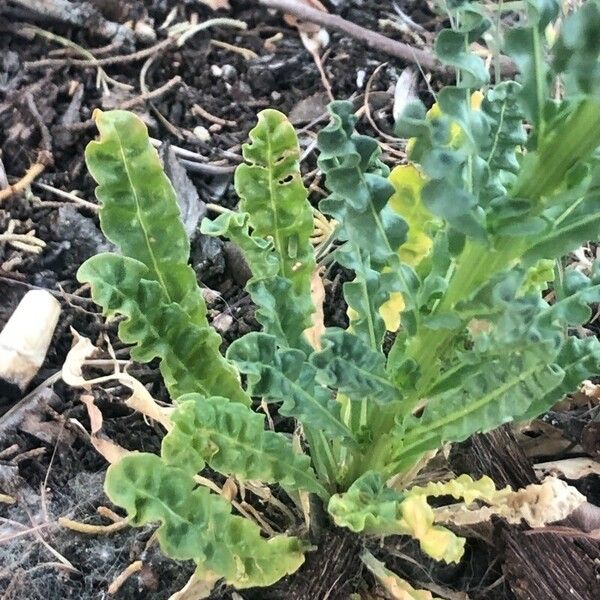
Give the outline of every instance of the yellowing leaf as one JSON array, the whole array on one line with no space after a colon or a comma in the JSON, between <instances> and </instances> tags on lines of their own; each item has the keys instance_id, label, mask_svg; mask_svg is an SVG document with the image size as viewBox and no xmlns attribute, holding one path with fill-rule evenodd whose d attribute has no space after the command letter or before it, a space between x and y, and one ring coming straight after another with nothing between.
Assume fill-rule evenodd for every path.
<instances>
[{"instance_id":1,"label":"yellowing leaf","mask_svg":"<svg viewBox=\"0 0 600 600\"><path fill-rule=\"evenodd\" d=\"M422 188L427 181L414 165L404 165L394 168L390 174L389 179L393 186L395 191L389 202L390 207L406 221L409 227L407 241L399 248L399 255L402 261L414 267L418 265L425 256L430 252L433 242L431 238L426 231L426 226L434 217L426 208L422 202L421 197Z\"/></svg>"},{"instance_id":2,"label":"yellowing leaf","mask_svg":"<svg viewBox=\"0 0 600 600\"><path fill-rule=\"evenodd\" d=\"M404 531L419 541L422 550L436 560L442 560L448 563L453 562L459 562L464 552L465 539L457 536L446 528L434 525L435 516L432 508L428 505L426 496L418 495L410 495L399 505L402 516L399 525Z\"/></svg>"},{"instance_id":3,"label":"yellowing leaf","mask_svg":"<svg viewBox=\"0 0 600 600\"><path fill-rule=\"evenodd\" d=\"M390 596L394 600L438 600L429 591L415 589L406 581L385 567L384 563L378 560L366 549L361 555L361 560Z\"/></svg>"},{"instance_id":4,"label":"yellowing leaf","mask_svg":"<svg viewBox=\"0 0 600 600\"><path fill-rule=\"evenodd\" d=\"M409 494L414 495L421 495L429 497L436 497L449 495L458 500L463 499L467 506L476 500L482 500L488 503L495 503L500 501L512 492L509 486L498 491L493 481L490 477L484 476L477 480L473 480L469 475L464 474L445 482L431 482L422 487L416 485L410 489Z\"/></svg>"},{"instance_id":5,"label":"yellowing leaf","mask_svg":"<svg viewBox=\"0 0 600 600\"><path fill-rule=\"evenodd\" d=\"M398 253L403 262L413 267L417 266L431 251L433 242L426 230L428 225L435 217L426 209L421 200L421 192L425 182L425 178L414 165L404 165L395 168L390 174L389 179L395 190L389 201L390 208L402 217L409 226L407 241L400 246ZM379 309L379 313L384 321L386 329L393 332L397 331L400 325L400 314L404 310L405 304L401 293L397 292L391 294L389 298Z\"/></svg>"},{"instance_id":6,"label":"yellowing leaf","mask_svg":"<svg viewBox=\"0 0 600 600\"><path fill-rule=\"evenodd\" d=\"M391 294L389 298L379 309L379 313L385 324L386 330L393 332L398 331L400 324L400 320L401 314L405 307L405 303L402 295L399 291Z\"/></svg>"}]
</instances>

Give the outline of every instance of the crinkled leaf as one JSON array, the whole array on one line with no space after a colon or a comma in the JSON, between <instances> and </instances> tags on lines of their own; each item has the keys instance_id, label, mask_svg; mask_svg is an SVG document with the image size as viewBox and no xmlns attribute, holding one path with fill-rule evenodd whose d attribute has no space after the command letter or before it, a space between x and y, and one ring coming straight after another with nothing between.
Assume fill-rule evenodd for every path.
<instances>
[{"instance_id":1,"label":"crinkled leaf","mask_svg":"<svg viewBox=\"0 0 600 600\"><path fill-rule=\"evenodd\" d=\"M213 222L205 220L202 226L202 232L212 235L225 235L240 246L254 276L246 286L258 308L256 315L265 332L276 336L280 344L304 348L303 332L311 325L310 317L314 310L310 289L311 276L315 268L314 252L310 240L313 229L312 209L307 199L307 192L303 185L299 165L299 149L297 137L292 125L282 113L269 109L259 113L257 126L250 132L250 143L243 146L243 154L246 162L236 169L235 186L240 198L241 215L225 214Z\"/></svg>"},{"instance_id":2,"label":"crinkled leaf","mask_svg":"<svg viewBox=\"0 0 600 600\"><path fill-rule=\"evenodd\" d=\"M136 526L159 522L158 539L163 551L172 558L180 560L193 560L205 569L211 570L237 588L271 585L284 576L297 570L304 561L302 546L298 539L284 535L278 535L268 540L262 537L258 526L247 518L231 515L231 505L223 498L202 487L198 487L187 471L167 465L157 455L140 453L127 456L108 469L105 485L106 493L113 502L126 510L131 523Z\"/></svg>"},{"instance_id":3,"label":"crinkled leaf","mask_svg":"<svg viewBox=\"0 0 600 600\"><path fill-rule=\"evenodd\" d=\"M397 534L410 535L418 540L423 551L433 558L447 562L458 562L462 556L465 540L456 536L446 528L434 525L434 514L424 495L407 496L385 486L380 474L373 471L369 471L356 480L345 493L335 495L330 498L328 510L337 525L349 528L352 531L375 535L390 535Z\"/></svg>"},{"instance_id":4,"label":"crinkled leaf","mask_svg":"<svg viewBox=\"0 0 600 600\"><path fill-rule=\"evenodd\" d=\"M326 497L326 492L317 481L310 465L309 456L295 452L289 439L282 434L264 430L264 417L239 403L234 403L222 397L206 397L199 394L187 394L178 399L176 410L171 415L173 427L162 441L162 456L166 463L194 474L202 470L206 463L213 469L227 476L234 475L240 480L253 480L268 483L277 483L289 489L303 489Z\"/></svg>"},{"instance_id":5,"label":"crinkled leaf","mask_svg":"<svg viewBox=\"0 0 600 600\"><path fill-rule=\"evenodd\" d=\"M417 456L423 452L441 447L444 443L463 441L473 433L489 431L524 414L536 398L542 397L561 384L565 374L560 365L542 360L534 353L524 352L496 361L487 361L481 370L464 379L459 387L449 390L429 399L421 417L409 419L404 434L400 453L396 460L405 460L411 456Z\"/></svg>"},{"instance_id":6,"label":"crinkled leaf","mask_svg":"<svg viewBox=\"0 0 600 600\"><path fill-rule=\"evenodd\" d=\"M157 357L161 359L160 369L170 393L174 399L185 393L198 392L206 395L225 394L232 400L248 404L249 399L241 388L236 372L219 352L220 336L207 324L202 326L193 322L179 304L167 301L166 294L157 281L146 278L151 274L144 264L133 259L112 254L99 254L86 261L78 271L78 281L90 283L94 301L101 305L108 316L122 315L127 318L119 325L119 336L124 343L135 344L131 352L133 358L141 362L148 362Z\"/></svg>"},{"instance_id":7,"label":"crinkled leaf","mask_svg":"<svg viewBox=\"0 0 600 600\"><path fill-rule=\"evenodd\" d=\"M560 3L556 0L526 0L528 11L528 26L511 28L506 34L505 50L513 59L519 68L522 78L521 101L527 117L539 130L543 125L543 111L548 95L550 81L548 64L544 57L544 38L543 33L546 26L557 16L560 9Z\"/></svg>"},{"instance_id":8,"label":"crinkled leaf","mask_svg":"<svg viewBox=\"0 0 600 600\"><path fill-rule=\"evenodd\" d=\"M385 358L382 353L371 350L360 338L345 330L334 328L329 328L321 339L323 350L311 354L310 361L318 370L317 377L323 384L338 390L354 400L371 399L376 403L385 404L398 401L400 397L399 391L390 383L385 371Z\"/></svg>"},{"instance_id":9,"label":"crinkled leaf","mask_svg":"<svg viewBox=\"0 0 600 600\"><path fill-rule=\"evenodd\" d=\"M377 140L353 132L356 121L351 102L333 102L329 107L332 122L320 132L318 137L319 165L326 178L326 186L331 194L319 204L323 213L333 216L339 224L337 234L339 240L346 243L336 252L336 257L342 265L354 271L355 279L344 286L344 295L352 312L352 329L374 349L379 348L385 329L379 310L394 292L407 291L407 286L402 290L402 274L399 270L398 249L406 240L407 226L404 220L391 209L388 202L394 191L387 178L389 170L379 159L380 151Z\"/></svg>"},{"instance_id":10,"label":"crinkled leaf","mask_svg":"<svg viewBox=\"0 0 600 600\"><path fill-rule=\"evenodd\" d=\"M277 348L276 338L267 334L252 332L234 342L228 349L227 357L236 364L241 373L247 375L249 394L264 397L267 401L284 402L279 410L283 415L295 417L305 425L323 431L329 439L343 439L346 443L353 444L352 434L340 418L340 406L333 398L329 390L318 383L316 368L305 360L305 354L300 350L285 348Z\"/></svg>"},{"instance_id":11,"label":"crinkled leaf","mask_svg":"<svg viewBox=\"0 0 600 600\"><path fill-rule=\"evenodd\" d=\"M96 195L100 203L100 221L103 232L107 238L118 246L123 254L142 262L148 269L147 279L154 279L159 283L168 301L181 304L192 319L202 323L205 311L202 298L198 291L194 272L187 264L189 256L189 241L182 222L175 192L161 165L157 152L150 143L146 126L135 114L125 111L116 110L106 112L96 111L94 116L100 135L100 140L89 142L85 154L87 167L98 184Z\"/></svg>"},{"instance_id":12,"label":"crinkled leaf","mask_svg":"<svg viewBox=\"0 0 600 600\"><path fill-rule=\"evenodd\" d=\"M564 344L555 360L565 373L564 379L544 396L534 398L527 410L519 418L524 420L535 418L552 407L557 402L564 398L567 394L576 390L584 380L600 375L600 342L594 337L579 339L571 337Z\"/></svg>"}]
</instances>

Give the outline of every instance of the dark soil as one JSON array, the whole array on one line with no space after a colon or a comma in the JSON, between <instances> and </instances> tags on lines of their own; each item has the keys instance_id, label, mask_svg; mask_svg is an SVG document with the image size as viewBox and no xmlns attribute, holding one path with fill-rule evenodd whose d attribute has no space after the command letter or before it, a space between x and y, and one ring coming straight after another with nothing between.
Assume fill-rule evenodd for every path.
<instances>
[{"instance_id":1,"label":"dark soil","mask_svg":"<svg viewBox=\"0 0 600 600\"><path fill-rule=\"evenodd\" d=\"M46 361L25 395L11 386L0 387L0 492L17 497L16 505L0 504L0 599L98 599L107 597L108 586L132 561L143 560L143 571L128 579L115 597L125 600L146 598L165 599L184 586L194 567L166 559L151 541L152 529L126 529L106 537L83 535L58 526L59 516L91 523L106 523L94 511L108 502L101 489L106 464L89 443L89 421L78 391L64 385L57 376L51 386L41 385L60 371L73 340L71 328L103 345L107 337L119 358L127 358L127 351L116 337L116 323L106 323L76 280L75 271L86 258L107 248L93 210L34 185L30 191L0 204L0 232L35 233L47 246L37 255L0 241L0 327L4 324L28 289L48 288L61 302L62 312ZM273 106L291 115L300 132L301 146L308 147L322 122L327 98L318 68L296 33L277 15L244 0L230 0L231 10L221 14L247 23L245 32L219 27L198 34L182 48L161 50L147 69L146 86L154 91L178 74L183 82L150 102L138 102L134 108L147 122L153 137L201 154L211 166L230 167L222 174L188 172L201 201L234 206L231 171L240 160L240 148L260 109ZM55 56L59 43L24 33L23 24L35 25L88 49L100 48L112 41L98 34L97 21L77 26L26 11L22 2L0 1L0 160L10 181L17 181L42 152L51 159L38 181L95 203L92 182L83 162L83 148L96 135L90 117L95 107L110 108L128 103L140 95L140 73L144 60L106 65L107 75L134 88L124 90L109 83L110 96L96 86L96 68L65 64L37 68L34 62ZM536 552L551 552L552 540L543 547L521 543L515 529L496 524L487 535L470 538L465 559L459 566L442 566L423 557L415 543L399 537L380 542L353 538L327 525L313 540L319 544L299 573L268 590L251 590L240 593L246 599L288 598L305 600L381 597L371 577L363 572L357 555L365 544L394 571L416 584L433 584L475 600L525 598L523 582L537 571L516 568L525 558L545 562ZM388 62L373 82L371 106L377 128L390 134L394 85L405 65L334 32L322 62L335 97L364 102L365 86L378 65ZM221 295L209 304L211 315L223 324L224 344L257 327L251 304L242 289L247 275L237 253L224 243L192 236L192 261L201 282ZM109 22L148 22L162 40L166 32L158 28L175 8L178 22L197 14L199 23L216 15L194 0L88 0ZM118 386L94 392L110 437L127 448L157 452L162 434L119 403L126 392ZM380 20L395 14L391 3L371 0L325 1L330 10L364 26L380 31ZM594 412L580 405L567 414L565 424L576 452L586 430L587 453L599 452L600 442L589 426ZM456 448L456 469L476 474L483 464L497 465L497 447L483 443ZM334 267L327 273L329 297L326 314L328 324L343 324L346 315L340 286L348 274ZM441 24L423 1L403 0L396 2L405 13L431 33ZM561 538L561 553L591 561L590 573L598 572L597 542L579 543ZM167 399L155 364L134 366L131 370L158 399ZM306 182L316 203L322 197L313 153L305 160ZM598 477L591 476L575 482L592 502L600 503ZM256 52L253 60L210 43L211 38ZM517 472L531 467L523 453L515 465L511 463L513 485L521 485ZM105 56L124 54L149 46L137 39L131 47L112 48ZM228 124L215 125L193 111L196 104ZM398 147L385 143L384 158L395 161ZM415 39L388 27L387 34L413 44ZM210 598L232 598L232 591L220 586ZM193 132L200 125L209 130L210 139L203 141ZM583 582L577 590L583 600L593 599L593 581L586 597ZM379 135L364 118L360 130ZM424 99L431 102L424 82L419 85ZM551 599L551 592L538 598Z\"/></svg>"}]
</instances>

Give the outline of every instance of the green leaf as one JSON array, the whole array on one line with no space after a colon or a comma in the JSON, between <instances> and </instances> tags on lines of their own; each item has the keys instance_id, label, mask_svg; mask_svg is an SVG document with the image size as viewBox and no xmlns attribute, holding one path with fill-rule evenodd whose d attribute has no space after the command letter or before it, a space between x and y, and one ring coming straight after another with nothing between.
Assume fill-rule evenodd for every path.
<instances>
[{"instance_id":1,"label":"green leaf","mask_svg":"<svg viewBox=\"0 0 600 600\"><path fill-rule=\"evenodd\" d=\"M248 383L248 390L251 395L262 396L268 401L283 402L279 410L282 415L295 417L305 425L322 431L328 439L336 440L340 439L351 445L355 444L352 433L340 419L340 406L332 397L330 391L316 382L317 372L314 366L305 361L305 354L300 350L285 348L277 348L275 337L262 333L252 332L234 342L228 349L227 357L236 364L241 373L247 375Z\"/></svg>"},{"instance_id":2,"label":"green leaf","mask_svg":"<svg viewBox=\"0 0 600 600\"><path fill-rule=\"evenodd\" d=\"M256 318L263 328L264 332L275 336L280 345L297 347L303 349L307 346L303 334L307 327L306 317L309 313L307 304L299 299L292 288L292 281L278 274L279 270L279 262L272 241L251 234L249 230L249 215L245 213L232 213L222 214L212 222L206 219L202 222L201 231L209 235L220 235L228 237L241 249L254 275L246 284L246 289L257 307ZM312 308L312 298L309 304Z\"/></svg>"},{"instance_id":3,"label":"green leaf","mask_svg":"<svg viewBox=\"0 0 600 600\"><path fill-rule=\"evenodd\" d=\"M158 539L162 550L170 557L179 560L194 560L200 567L214 572L229 584L239 588L270 585L299 568L304 560L301 543L296 538L278 535L268 540L262 537L257 525L244 517L231 515L231 505L223 498L202 487L197 487L193 479L186 471L167 465L155 454L137 453L126 456L108 469L105 485L105 490L111 501L125 509L132 524L136 526L159 522Z\"/></svg>"},{"instance_id":4,"label":"green leaf","mask_svg":"<svg viewBox=\"0 0 600 600\"><path fill-rule=\"evenodd\" d=\"M293 283L292 288L299 300L310 301L310 279L315 267L314 254L310 240L313 230L313 214L301 176L299 165L300 152L297 137L293 127L284 114L272 109L259 112L257 126L249 132L250 143L243 146L243 155L246 162L237 168L235 176L235 188L240 197L240 209L249 214L249 224L255 237L272 240L273 246L280 263L279 274ZM313 311L309 309L307 317Z\"/></svg>"},{"instance_id":5,"label":"green leaf","mask_svg":"<svg viewBox=\"0 0 600 600\"><path fill-rule=\"evenodd\" d=\"M429 399L421 417L409 419L406 425L399 454L394 461L403 462L426 451L441 447L444 443L463 441L475 432L485 432L523 415L535 399L544 396L562 382L565 374L560 366L540 358L537 353L524 351L495 361L484 360L479 371L463 378L460 386L449 390Z\"/></svg>"},{"instance_id":6,"label":"green leaf","mask_svg":"<svg viewBox=\"0 0 600 600\"><path fill-rule=\"evenodd\" d=\"M460 27L453 29L444 29L438 34L435 44L435 51L439 59L445 64L456 68L460 75L460 85L465 88L479 89L488 81L488 74L483 60L469 50L469 45L473 42L477 41L490 26L489 20L485 18L484 10L475 3L464 3L453 12L460 21Z\"/></svg>"},{"instance_id":7,"label":"green leaf","mask_svg":"<svg viewBox=\"0 0 600 600\"><path fill-rule=\"evenodd\" d=\"M295 452L289 439L282 434L264 430L264 417L241 404L231 402L225 398L215 397L207 398L199 394L188 394L178 398L177 407L171 416L173 427L162 441L162 456L166 463L184 469L193 475L203 469L206 462L214 470L227 476L234 475L240 480L253 480L271 484L278 483L287 489L301 489L316 493L327 499L327 493L317 481L310 465L309 456Z\"/></svg>"},{"instance_id":8,"label":"green leaf","mask_svg":"<svg viewBox=\"0 0 600 600\"><path fill-rule=\"evenodd\" d=\"M543 110L548 96L550 80L548 64L544 57L544 40L543 36L545 27L558 16L560 4L557 0L526 0L528 11L528 25L524 27L515 27L506 32L505 50L513 59L519 68L522 78L521 100L528 120L540 131L544 124Z\"/></svg>"},{"instance_id":9,"label":"green leaf","mask_svg":"<svg viewBox=\"0 0 600 600\"><path fill-rule=\"evenodd\" d=\"M546 258L552 258L564 255L590 240L600 239L600 211L597 210L599 198L596 193L564 206L564 210L556 209L549 210L545 229L534 237L530 242L524 256L525 261L529 263Z\"/></svg>"},{"instance_id":10,"label":"green leaf","mask_svg":"<svg viewBox=\"0 0 600 600\"><path fill-rule=\"evenodd\" d=\"M307 345L302 334L311 324L310 316L314 311L310 288L311 278L316 266L310 237L313 231L313 213L302 181L299 165L299 147L294 128L282 113L269 109L259 113L257 126L249 133L251 142L242 148L246 163L236 168L235 185L240 198L240 214L224 214L213 222L203 220L202 231L210 235L223 235L228 237L242 249L253 275L246 288L258 308L256 317L265 332L276 336L281 345L303 348Z\"/></svg>"},{"instance_id":11,"label":"green leaf","mask_svg":"<svg viewBox=\"0 0 600 600\"><path fill-rule=\"evenodd\" d=\"M104 112L97 110L94 115L100 135L99 140L90 142L86 148L85 157L88 169L98 184L96 195L100 203L100 221L102 230L106 237L118 246L122 253L143 263L148 269L147 279L152 279L158 282L168 302L176 302L182 305L193 320L200 322L204 319L205 307L197 288L195 273L187 264L189 256L189 242L182 222L175 192L164 172L157 153L150 143L147 128L140 118L130 112L118 110Z\"/></svg>"},{"instance_id":12,"label":"green leaf","mask_svg":"<svg viewBox=\"0 0 600 600\"><path fill-rule=\"evenodd\" d=\"M331 194L319 204L320 211L335 218L339 225L335 235L344 243L335 254L338 263L355 272L355 279L344 285L344 296L351 310L351 328L375 350L380 346L385 330L380 310L393 293L402 291L410 304L409 286L403 280L403 272L399 267L398 250L406 240L407 224L388 204L395 190L388 180L389 170L379 159L380 151L377 140L354 133L355 119L351 102L332 102L328 108L332 122L318 133L319 156L318 163L326 178L326 186Z\"/></svg>"},{"instance_id":13,"label":"green leaf","mask_svg":"<svg viewBox=\"0 0 600 600\"><path fill-rule=\"evenodd\" d=\"M525 420L535 418L552 407L556 403L563 399L567 394L577 390L583 380L600 375L600 341L594 337L579 339L571 336L564 344L555 360L556 364L560 366L565 373L564 379L544 396L535 398L524 414L520 415L520 420Z\"/></svg>"},{"instance_id":14,"label":"green leaf","mask_svg":"<svg viewBox=\"0 0 600 600\"><path fill-rule=\"evenodd\" d=\"M600 52L600 39L598 35L598 29L600 25L600 7L596 1L587 1L580 8L566 18L561 27L560 36L552 49L554 57L554 67L557 72L565 74L567 86L572 93L582 92L596 97L600 97L600 66L598 59Z\"/></svg>"},{"instance_id":15,"label":"green leaf","mask_svg":"<svg viewBox=\"0 0 600 600\"><path fill-rule=\"evenodd\" d=\"M400 392L390 383L385 371L385 358L383 353L371 350L361 339L349 332L338 328L328 328L321 340L323 349L310 355L310 363L318 369L317 377L320 382L343 393L354 400L361 400L367 397L380 404L386 404L396 402L400 399Z\"/></svg>"},{"instance_id":16,"label":"green leaf","mask_svg":"<svg viewBox=\"0 0 600 600\"><path fill-rule=\"evenodd\" d=\"M197 392L207 395L223 394L232 400L249 405L250 400L241 388L236 372L219 352L220 337L207 323L203 326L193 322L179 304L167 301L166 294L157 281L148 278L151 274L148 268L142 263L133 259L108 253L94 256L84 263L78 271L78 280L83 283L90 283L94 301L102 306L107 316L123 315L127 318L119 325L119 337L123 342L136 345L131 351L132 359L142 362L149 362L157 356L161 359L160 369L170 394L174 398L186 393Z\"/></svg>"},{"instance_id":17,"label":"green leaf","mask_svg":"<svg viewBox=\"0 0 600 600\"><path fill-rule=\"evenodd\" d=\"M399 506L405 495L385 486L379 473L369 471L356 480L345 493L332 496L328 505L328 510L337 525L345 527L356 533L364 533L374 535L388 535L404 533L399 521Z\"/></svg>"}]
</instances>

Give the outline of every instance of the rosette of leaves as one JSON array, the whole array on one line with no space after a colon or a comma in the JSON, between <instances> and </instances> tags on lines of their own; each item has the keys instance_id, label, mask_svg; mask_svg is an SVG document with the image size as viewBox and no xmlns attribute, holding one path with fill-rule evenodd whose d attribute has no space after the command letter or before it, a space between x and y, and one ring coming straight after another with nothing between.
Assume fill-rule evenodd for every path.
<instances>
[{"instance_id":1,"label":"rosette of leaves","mask_svg":"<svg viewBox=\"0 0 600 600\"><path fill-rule=\"evenodd\" d=\"M320 498L335 523L362 535L412 534L427 554L448 562L460 559L464 541L436 523L427 497L448 493L467 504L499 500L489 480L458 479L441 487L398 488L441 447L514 420L535 418L590 376L600 374L600 344L596 338L568 336L591 318L590 304L600 302L600 264L586 273L562 264L557 285L550 266L583 242L600 237L597 149L600 145L600 106L594 77L599 51L593 32L600 24L598 2L590 2L565 20L551 48L543 33L557 16L555 2L529 0L525 24L507 36L506 48L521 70L518 80L489 84L482 60L468 50L490 24L484 12L473 2L448 2L454 28L441 34L435 47L441 60L457 71L457 84L441 90L430 112L420 103L410 105L398 124L398 131L409 137L409 164L390 171L382 161L377 141L354 131L357 121L350 102L334 102L329 108L331 121L318 135L319 163L329 195L318 208L336 221L334 259L353 273L342 289L351 317L349 329L323 327L318 349L306 337L314 308L310 285L316 266L310 242L312 213L299 171L299 143L290 122L278 111L262 112L234 178L241 209L202 224L204 233L227 236L241 248L253 274L246 288L256 306L261 330L239 338L220 356L218 335L209 328L194 274L187 265L188 244L178 217L174 194L138 118L118 111L97 116L101 139L91 144L85 158L99 185L102 228L123 254L97 256L80 268L80 279L91 283L93 297L109 315L125 316L119 332L137 360L160 359L163 376L176 407L159 456L137 453L110 467L106 486L111 499L126 509L133 523L160 522L159 541L169 556L196 560L200 572L211 571L237 587L268 584L300 567L305 543L282 532L268 539L224 499L197 484L197 476L206 466L227 477L279 485L293 500L302 491ZM294 420L303 443L294 445L288 435L265 430L263 417L251 408L251 397L274 406L280 415ZM382 351L385 330L398 330L389 354ZM558 78L566 85L559 101L551 93ZM553 285L552 302L542 293Z\"/></svg>"}]
</instances>

